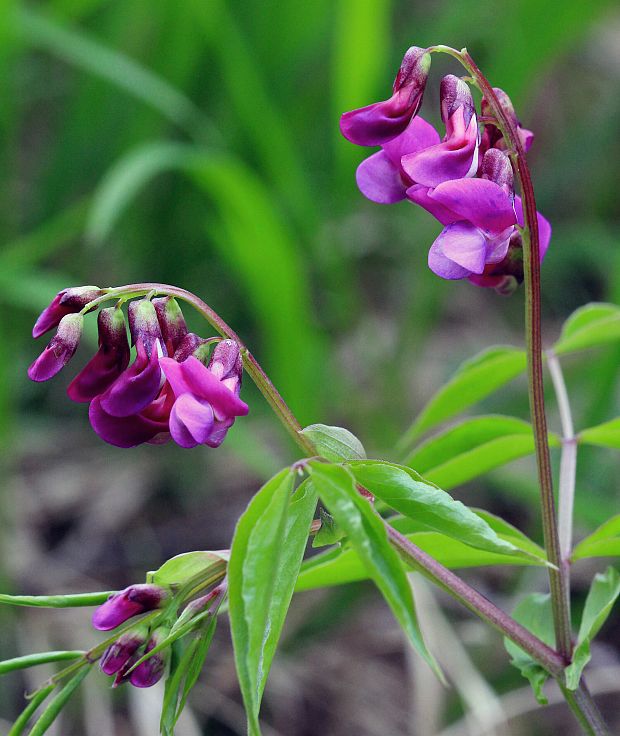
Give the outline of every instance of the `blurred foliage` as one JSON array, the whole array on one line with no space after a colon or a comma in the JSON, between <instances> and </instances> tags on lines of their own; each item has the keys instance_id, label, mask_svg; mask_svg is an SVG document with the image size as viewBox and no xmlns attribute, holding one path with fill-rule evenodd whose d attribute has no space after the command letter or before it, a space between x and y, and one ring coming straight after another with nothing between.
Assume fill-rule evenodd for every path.
<instances>
[{"instance_id":1,"label":"blurred foliage","mask_svg":"<svg viewBox=\"0 0 620 736\"><path fill-rule=\"evenodd\" d=\"M539 3L535 0L458 1L321 0L305 3L271 0L124 0L50 0L35 5L3 0L0 4L0 122L4 176L0 202L0 335L7 358L0 363L0 431L5 448L2 473L8 479L5 521L15 535L34 522L11 512L17 494L30 492L33 468L45 474L61 456L60 474L75 472L81 452L102 469L132 459L87 434L84 406L70 406L63 395L72 366L50 386L28 384L24 369L40 349L28 336L36 314L61 287L78 283L116 284L150 280L178 284L204 297L245 338L302 421L347 425L361 438L370 455L386 455L417 412L463 360L493 343L522 345L522 293L507 300L464 283L443 283L426 269L426 251L438 229L429 216L405 203L385 209L364 200L355 187L354 168L365 154L339 137L338 113L386 96L405 48L440 43L467 47L492 82L509 92L524 124L537 134L531 157L540 208L554 225L554 238L542 272L547 344L556 339L562 318L585 301L620 301L619 187L620 15L612 0ZM294 453L250 387L252 412L244 426L235 427L223 455L238 470L232 474L215 459L175 448L142 448L134 454L143 481L152 485L135 508L147 518L130 545L106 559L96 572L122 582L134 570L209 538L226 545L226 534L258 483ZM618 415L618 347L608 347L587 358L572 356L564 362L578 430ZM535 478L528 463L496 473L461 492L467 501L509 514L538 539ZM586 448L579 455L576 510L578 530L591 531L618 505L617 464L603 450ZM527 395L519 383L481 404L481 410L527 417ZM41 555L69 531L71 523L50 521L45 511L53 506L43 490L36 523L49 537ZM455 69L450 59L435 59L423 113L436 122L439 77ZM198 529L163 540L152 528L181 526L194 514ZM6 573L27 587L24 566L9 564ZM233 500L222 510L212 508L228 492ZM102 533L103 547L114 538L114 525ZM97 486L83 481L84 494Z\"/></svg>"}]
</instances>

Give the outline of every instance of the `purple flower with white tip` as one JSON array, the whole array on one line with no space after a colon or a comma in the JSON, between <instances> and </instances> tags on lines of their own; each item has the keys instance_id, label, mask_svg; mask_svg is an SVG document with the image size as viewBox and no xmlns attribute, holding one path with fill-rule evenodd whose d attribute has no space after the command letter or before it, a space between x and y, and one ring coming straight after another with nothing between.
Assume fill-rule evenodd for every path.
<instances>
[{"instance_id":1,"label":"purple flower with white tip","mask_svg":"<svg viewBox=\"0 0 620 736\"><path fill-rule=\"evenodd\" d=\"M119 592L112 594L109 599L95 610L92 619L93 628L104 631L112 630L130 618L139 614L159 608L167 598L168 592L162 587L150 584L134 584Z\"/></svg>"},{"instance_id":2,"label":"purple flower with white tip","mask_svg":"<svg viewBox=\"0 0 620 736\"><path fill-rule=\"evenodd\" d=\"M411 181L427 187L435 187L446 181L474 176L478 167L478 127L474 104L470 89L464 81L453 75L448 75L442 79L440 90L442 120L446 127L446 135L443 141L416 151L409 152L402 157L401 164L404 171Z\"/></svg>"},{"instance_id":3,"label":"purple flower with white tip","mask_svg":"<svg viewBox=\"0 0 620 736\"><path fill-rule=\"evenodd\" d=\"M83 326L83 316L79 314L66 314L59 321L57 332L43 352L31 365L28 370L28 375L31 380L39 382L48 380L57 374L68 362L73 356L79 344Z\"/></svg>"},{"instance_id":4,"label":"purple flower with white tip","mask_svg":"<svg viewBox=\"0 0 620 736\"><path fill-rule=\"evenodd\" d=\"M238 345L232 340L222 340L215 348L209 365L205 366L202 362L192 355L180 363L171 358L160 357L160 364L176 398L170 414L169 427L173 440L182 447L189 448L202 444L217 448L222 443L228 430L237 416L245 416L249 410L247 404L238 398L241 384L242 366Z\"/></svg>"},{"instance_id":5,"label":"purple flower with white tip","mask_svg":"<svg viewBox=\"0 0 620 736\"><path fill-rule=\"evenodd\" d=\"M42 335L46 332L58 326L62 318L67 315L79 312L90 302L105 293L96 286L81 286L79 287L73 287L60 291L38 317L32 330L32 334L35 339Z\"/></svg>"},{"instance_id":6,"label":"purple flower with white tip","mask_svg":"<svg viewBox=\"0 0 620 736\"><path fill-rule=\"evenodd\" d=\"M426 83L431 64L430 54L424 49L412 46L405 54L393 86L393 95L387 100L375 103L343 114L340 121L340 128L343 136L348 140L358 145L369 146L383 145L403 132L417 113L421 104Z\"/></svg>"},{"instance_id":7,"label":"purple flower with white tip","mask_svg":"<svg viewBox=\"0 0 620 736\"><path fill-rule=\"evenodd\" d=\"M130 350L127 337L124 314L120 308L114 307L100 310L98 317L99 349L95 355L70 384L67 390L67 395L75 402L86 402L90 401L103 392L115 381L128 366L130 358Z\"/></svg>"},{"instance_id":8,"label":"purple flower with white tip","mask_svg":"<svg viewBox=\"0 0 620 736\"><path fill-rule=\"evenodd\" d=\"M168 296L152 300L161 332L163 341L167 353L172 356L188 333L186 323L182 311L174 297Z\"/></svg>"}]
</instances>

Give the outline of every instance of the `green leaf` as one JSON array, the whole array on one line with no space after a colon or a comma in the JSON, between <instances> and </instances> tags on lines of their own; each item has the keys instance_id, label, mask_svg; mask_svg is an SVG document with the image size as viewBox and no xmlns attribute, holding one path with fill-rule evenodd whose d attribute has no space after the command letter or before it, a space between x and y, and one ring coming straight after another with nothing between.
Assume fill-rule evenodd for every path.
<instances>
[{"instance_id":1,"label":"green leaf","mask_svg":"<svg viewBox=\"0 0 620 736\"><path fill-rule=\"evenodd\" d=\"M20 736L24 733L30 719L38 708L52 692L55 688L55 684L50 684L35 693L26 707L14 722L7 736Z\"/></svg>"},{"instance_id":2,"label":"green leaf","mask_svg":"<svg viewBox=\"0 0 620 736\"><path fill-rule=\"evenodd\" d=\"M616 515L609 519L576 546L573 551L572 556L573 561L580 559L595 557L620 556L620 515Z\"/></svg>"},{"instance_id":3,"label":"green leaf","mask_svg":"<svg viewBox=\"0 0 620 736\"><path fill-rule=\"evenodd\" d=\"M329 461L336 462L352 460L366 459L366 454L363 446L358 438L346 429L340 427L321 424L313 424L301 430L300 433L308 437L316 447L317 453Z\"/></svg>"},{"instance_id":4,"label":"green leaf","mask_svg":"<svg viewBox=\"0 0 620 736\"><path fill-rule=\"evenodd\" d=\"M0 603L18 606L41 607L57 608L91 606L96 606L105 602L115 591L60 595L38 596L16 595L0 594Z\"/></svg>"},{"instance_id":5,"label":"green leaf","mask_svg":"<svg viewBox=\"0 0 620 736\"><path fill-rule=\"evenodd\" d=\"M6 660L0 662L0 675L16 670L30 667L46 663L71 660L76 659L87 653L83 651L49 651L45 652L26 655Z\"/></svg>"},{"instance_id":6,"label":"green leaf","mask_svg":"<svg viewBox=\"0 0 620 736\"><path fill-rule=\"evenodd\" d=\"M312 545L313 548L319 548L325 546L336 544L345 536L345 532L338 526L331 515L321 508L319 512L319 517L321 525L313 540Z\"/></svg>"},{"instance_id":7,"label":"green leaf","mask_svg":"<svg viewBox=\"0 0 620 736\"><path fill-rule=\"evenodd\" d=\"M518 604L513 613L513 618L547 644L553 648L555 642L550 595L534 593L528 596ZM547 699L543 692L543 687L549 676L545 669L513 642L505 638L504 643L506 649L511 656L511 663L520 670L522 675L529 680L537 700L541 704L547 704Z\"/></svg>"},{"instance_id":8,"label":"green leaf","mask_svg":"<svg viewBox=\"0 0 620 736\"><path fill-rule=\"evenodd\" d=\"M72 695L92 669L90 666L84 666L69 680L49 703L33 726L29 736L42 736L50 727L60 712L65 706Z\"/></svg>"},{"instance_id":9,"label":"green leaf","mask_svg":"<svg viewBox=\"0 0 620 736\"><path fill-rule=\"evenodd\" d=\"M202 573L206 573L211 568L221 568L225 570L229 555L229 550L220 551L194 551L180 554L166 561L158 570L147 573L147 581L156 585L167 586L179 585Z\"/></svg>"},{"instance_id":10,"label":"green leaf","mask_svg":"<svg viewBox=\"0 0 620 736\"><path fill-rule=\"evenodd\" d=\"M380 461L359 461L348 464L357 481L390 507L432 530L439 532L471 546L491 552L510 555L519 554L519 550L512 544L500 538L487 522L459 501L452 498L449 494L424 480L410 468Z\"/></svg>"},{"instance_id":11,"label":"green leaf","mask_svg":"<svg viewBox=\"0 0 620 736\"><path fill-rule=\"evenodd\" d=\"M291 499L294 473L288 469L282 471L264 485L252 500L238 522L233 539L229 567L229 613L237 671L248 719L248 730L251 735L260 734L258 716L264 687L291 598L308 537L309 528L316 504L316 493L309 482L303 483Z\"/></svg>"},{"instance_id":12,"label":"green leaf","mask_svg":"<svg viewBox=\"0 0 620 736\"><path fill-rule=\"evenodd\" d=\"M620 449L620 418L616 418L602 424L580 431L578 438L580 442L591 445Z\"/></svg>"},{"instance_id":13,"label":"green leaf","mask_svg":"<svg viewBox=\"0 0 620 736\"><path fill-rule=\"evenodd\" d=\"M450 489L518 458L531 454L536 450L531 425L522 420L497 414L466 419L454 426L430 438L420 445L410 454L405 463L429 480L446 489ZM559 446L559 439L554 435L550 435L550 445Z\"/></svg>"},{"instance_id":14,"label":"green leaf","mask_svg":"<svg viewBox=\"0 0 620 736\"><path fill-rule=\"evenodd\" d=\"M344 467L311 461L308 466L312 480L322 500L346 534L369 575L374 581L403 629L415 648L439 676L443 678L438 665L424 643L417 619L411 587L400 558L389 542L383 520L376 513L369 502L357 492L354 476Z\"/></svg>"},{"instance_id":15,"label":"green leaf","mask_svg":"<svg viewBox=\"0 0 620 736\"><path fill-rule=\"evenodd\" d=\"M565 670L566 682L567 687L572 690L577 689L583 669L591 658L590 643L598 633L608 616L616 600L620 594L620 575L617 570L609 566L605 573L599 573L595 575L586 600L572 662Z\"/></svg>"},{"instance_id":16,"label":"green leaf","mask_svg":"<svg viewBox=\"0 0 620 736\"><path fill-rule=\"evenodd\" d=\"M559 339L553 347L554 352L559 355L607 344L620 339L620 309L617 305L606 303L591 303L576 310L567 320L564 325Z\"/></svg>"},{"instance_id":17,"label":"green leaf","mask_svg":"<svg viewBox=\"0 0 620 736\"><path fill-rule=\"evenodd\" d=\"M438 390L422 410L399 444L400 450L404 453L420 435L440 423L458 414L492 393L513 379L526 369L526 355L524 351L510 346L496 346L488 349L463 363L448 383Z\"/></svg>"}]
</instances>

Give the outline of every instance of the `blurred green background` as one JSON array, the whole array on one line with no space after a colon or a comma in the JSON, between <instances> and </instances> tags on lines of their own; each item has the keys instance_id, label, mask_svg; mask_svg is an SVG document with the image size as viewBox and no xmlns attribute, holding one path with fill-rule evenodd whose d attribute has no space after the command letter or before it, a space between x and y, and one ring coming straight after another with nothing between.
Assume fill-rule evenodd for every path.
<instances>
[{"instance_id":1,"label":"blurred green background","mask_svg":"<svg viewBox=\"0 0 620 736\"><path fill-rule=\"evenodd\" d=\"M260 482L296 455L252 385L243 389L252 411L217 452L165 446L124 451L104 446L89 429L85 406L73 405L63 395L74 365L47 386L28 383L25 369L43 347L29 338L34 317L64 285L163 281L194 291L216 309L249 344L304 425L316 421L347 426L362 439L370 456L389 457L392 445L424 403L464 358L493 343L522 345L523 293L506 299L464 283L443 282L427 271L426 253L439 228L430 216L406 203L386 208L366 201L355 187L354 168L368 152L346 142L337 131L340 112L386 97L405 48L440 43L467 48L493 83L508 91L525 126L537 134L530 156L540 209L554 225L554 237L542 271L546 343L553 342L566 315L588 300L620 302L619 201L620 13L615 2L512 0L474 2L378 0L159 0L54 0L29 6L3 0L0 51L0 114L3 178L0 225L0 332L5 358L0 364L0 430L3 446L2 589L33 593L121 587L181 550L228 547L235 520ZM440 692L419 678L386 611L368 585L299 597L265 700L266 734L437 733L476 707L460 687ZM58 734L154 734L157 693L109 693L101 676ZM224 625L214 659L179 733L242 734L244 728ZM618 347L567 360L564 365L578 430L618 415ZM1 658L23 651L83 646L94 640L84 613L2 612ZM465 501L503 514L537 539L541 538L531 462L523 461L454 493ZM618 463L602 450L582 451L578 463L577 533L590 531L618 508ZM440 597L458 637L469 644L474 670L494 683L478 699L503 707L502 694L522 686L493 636ZM524 589L546 583L536 572L467 572L468 578L509 608ZM527 417L525 386L517 382L486 402L482 409ZM451 59L435 56L422 114L437 123L439 79L457 68ZM564 711L551 709L548 716L513 720L510 733L555 733ZM10 680L0 696L0 713L10 721L20 707L22 690L43 678ZM618 667L615 618L600 645L604 663ZM576 596L583 595L594 568L575 569ZM83 363L96 340L93 323L74 364ZM467 719L449 733L478 733Z\"/></svg>"}]
</instances>

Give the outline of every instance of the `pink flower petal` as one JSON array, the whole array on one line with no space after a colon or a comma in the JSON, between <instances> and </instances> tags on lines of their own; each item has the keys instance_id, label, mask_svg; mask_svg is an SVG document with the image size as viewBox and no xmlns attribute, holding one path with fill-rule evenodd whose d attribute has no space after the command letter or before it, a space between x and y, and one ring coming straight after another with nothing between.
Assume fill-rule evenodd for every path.
<instances>
[{"instance_id":1,"label":"pink flower petal","mask_svg":"<svg viewBox=\"0 0 620 736\"><path fill-rule=\"evenodd\" d=\"M187 392L178 397L172 409L170 417L170 432L175 442L182 447L191 448L204 443L209 439L214 423L213 407L206 401L200 401Z\"/></svg>"},{"instance_id":2,"label":"pink flower petal","mask_svg":"<svg viewBox=\"0 0 620 736\"><path fill-rule=\"evenodd\" d=\"M481 232L469 223L463 222L458 222L446 227L432 245L429 254L429 268L435 273L445 279L459 279L464 278L472 273L480 274L484 271L486 252L486 240Z\"/></svg>"},{"instance_id":3,"label":"pink flower petal","mask_svg":"<svg viewBox=\"0 0 620 736\"><path fill-rule=\"evenodd\" d=\"M358 187L364 196L377 203L384 204L391 204L405 199L405 193L406 187L399 173L399 169L391 162L384 151L380 151L363 160L356 172L356 179Z\"/></svg>"},{"instance_id":4,"label":"pink flower petal","mask_svg":"<svg viewBox=\"0 0 620 736\"><path fill-rule=\"evenodd\" d=\"M430 197L445 207L461 216L461 218L468 221L492 235L498 234L517 222L511 199L502 188L493 182L482 179L462 179L442 183L428 193Z\"/></svg>"}]
</instances>

